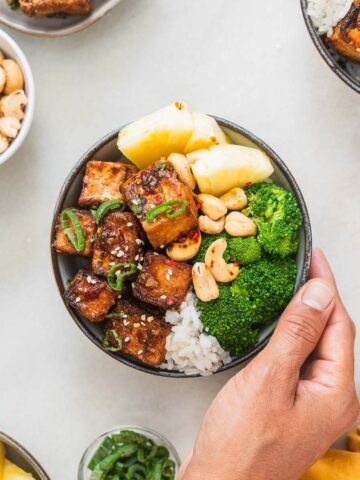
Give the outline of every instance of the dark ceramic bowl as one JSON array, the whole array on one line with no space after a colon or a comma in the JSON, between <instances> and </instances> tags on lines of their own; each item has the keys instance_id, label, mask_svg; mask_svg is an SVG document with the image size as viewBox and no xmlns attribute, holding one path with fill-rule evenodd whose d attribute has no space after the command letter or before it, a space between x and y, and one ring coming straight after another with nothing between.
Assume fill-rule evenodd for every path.
<instances>
[{"instance_id":1,"label":"dark ceramic bowl","mask_svg":"<svg viewBox=\"0 0 360 480\"><path fill-rule=\"evenodd\" d=\"M300 233L300 243L297 258L298 273L296 281L296 291L307 280L311 259L311 228L307 208L299 187L287 167L275 152L261 140L243 128L229 121L214 117L231 139L232 143L258 148L264 151L269 155L275 170L272 178L276 184L283 186L294 193L301 210L304 219L304 223ZM128 163L124 156L120 153L116 145L117 136L120 129L116 129L100 140L83 155L71 171L63 186L56 204L51 231L51 244L54 240L56 220L59 214L64 208L76 205L80 194L86 162L94 157L98 160L117 161ZM107 354L121 362L144 372L167 377L191 377L176 371L170 371L148 366L125 354L109 352L102 347L102 325L91 323L66 304L68 311L78 326L90 340ZM51 248L52 263L56 281L62 298L66 287L66 280L74 277L78 270L88 264L88 258L58 254ZM276 321L271 325L263 328L258 344L243 356L234 359L217 371L223 371L238 365L248 360L260 351L267 343L275 327Z\"/></svg>"},{"instance_id":2,"label":"dark ceramic bowl","mask_svg":"<svg viewBox=\"0 0 360 480\"><path fill-rule=\"evenodd\" d=\"M32 456L26 449L10 437L4 433L0 432L0 440L5 444L6 450L6 458L7 458L25 471L33 475L34 479L39 480L50 480L50 478L47 474L43 468Z\"/></svg>"},{"instance_id":3,"label":"dark ceramic bowl","mask_svg":"<svg viewBox=\"0 0 360 480\"><path fill-rule=\"evenodd\" d=\"M307 8L308 0L300 0L303 16L311 38L318 51L324 60L334 73L344 82L358 93L360 93L360 82L356 77L354 71L353 73L349 70L345 68L348 61L346 58L339 55L334 52L326 46L322 38L318 33L310 17L307 12Z\"/></svg>"}]
</instances>

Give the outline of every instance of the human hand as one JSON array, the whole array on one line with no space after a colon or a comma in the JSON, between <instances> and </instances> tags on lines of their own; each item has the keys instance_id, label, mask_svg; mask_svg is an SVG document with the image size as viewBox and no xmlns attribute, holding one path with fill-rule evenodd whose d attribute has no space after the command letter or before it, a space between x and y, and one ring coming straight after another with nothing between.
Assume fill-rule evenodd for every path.
<instances>
[{"instance_id":1,"label":"human hand","mask_svg":"<svg viewBox=\"0 0 360 480\"><path fill-rule=\"evenodd\" d=\"M211 405L204 419L192 453L182 466L177 480L297 480L358 417L360 410L354 383L354 348L355 328L340 298L331 270L323 253L315 249L310 274L311 279L297 294L284 312L267 347L224 386Z\"/></svg>"}]
</instances>

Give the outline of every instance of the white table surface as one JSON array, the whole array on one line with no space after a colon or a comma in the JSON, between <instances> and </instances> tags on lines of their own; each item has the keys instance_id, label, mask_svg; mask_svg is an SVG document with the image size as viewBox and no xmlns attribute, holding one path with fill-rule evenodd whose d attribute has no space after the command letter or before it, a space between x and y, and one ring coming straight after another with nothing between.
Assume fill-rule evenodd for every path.
<instances>
[{"instance_id":1,"label":"white table surface","mask_svg":"<svg viewBox=\"0 0 360 480\"><path fill-rule=\"evenodd\" d=\"M234 371L203 379L171 380L143 374L120 364L98 350L80 331L65 310L53 279L49 251L49 237L53 208L59 191L69 171L82 153L103 135L122 124L176 100L186 101L193 109L222 116L248 128L269 143L285 160L301 186L310 211L315 244L322 246L329 255L347 306L360 327L358 312L360 293L360 217L359 213L360 175L359 96L337 78L320 58L307 33L297 1L281 0L263 3L234 0L123 0L108 17L80 34L57 40L31 38L6 29L24 50L32 67L37 89L36 113L32 130L21 150L0 169L0 333L0 429L12 435L30 449L54 479L75 479L79 460L85 448L101 432L123 422L142 424L158 429L173 442L182 456L189 450L206 408L216 393ZM360 348L357 344L358 386L360 390L359 371Z\"/></svg>"}]
</instances>

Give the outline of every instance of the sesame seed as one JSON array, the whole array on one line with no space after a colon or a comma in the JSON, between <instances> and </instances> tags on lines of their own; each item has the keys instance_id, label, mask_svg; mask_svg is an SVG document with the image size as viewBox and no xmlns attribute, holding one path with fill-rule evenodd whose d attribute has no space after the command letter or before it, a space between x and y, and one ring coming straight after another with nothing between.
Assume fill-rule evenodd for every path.
<instances>
[{"instance_id":1,"label":"sesame seed","mask_svg":"<svg viewBox=\"0 0 360 480\"><path fill-rule=\"evenodd\" d=\"M123 318L128 318L128 315L127 314L123 314Z\"/></svg>"},{"instance_id":2,"label":"sesame seed","mask_svg":"<svg viewBox=\"0 0 360 480\"><path fill-rule=\"evenodd\" d=\"M116 250L112 250L111 253L112 255L116 255L117 251Z\"/></svg>"},{"instance_id":3,"label":"sesame seed","mask_svg":"<svg viewBox=\"0 0 360 480\"><path fill-rule=\"evenodd\" d=\"M76 297L75 302L78 303L82 300L81 299L80 297Z\"/></svg>"},{"instance_id":4,"label":"sesame seed","mask_svg":"<svg viewBox=\"0 0 360 480\"><path fill-rule=\"evenodd\" d=\"M87 276L86 280L88 281L86 282L90 284L92 280L91 281L91 276Z\"/></svg>"},{"instance_id":5,"label":"sesame seed","mask_svg":"<svg viewBox=\"0 0 360 480\"><path fill-rule=\"evenodd\" d=\"M160 247L162 250L165 246L166 245L160 245Z\"/></svg>"},{"instance_id":6,"label":"sesame seed","mask_svg":"<svg viewBox=\"0 0 360 480\"><path fill-rule=\"evenodd\" d=\"M173 273L172 269L169 268L167 271L168 275L170 275L170 277Z\"/></svg>"},{"instance_id":7,"label":"sesame seed","mask_svg":"<svg viewBox=\"0 0 360 480\"><path fill-rule=\"evenodd\" d=\"M128 227L132 227L133 225L133 223L132 222L128 222L127 225Z\"/></svg>"},{"instance_id":8,"label":"sesame seed","mask_svg":"<svg viewBox=\"0 0 360 480\"><path fill-rule=\"evenodd\" d=\"M116 276L120 275L121 271L122 270L116 270L115 274Z\"/></svg>"},{"instance_id":9,"label":"sesame seed","mask_svg":"<svg viewBox=\"0 0 360 480\"><path fill-rule=\"evenodd\" d=\"M138 353L138 355L141 355L143 352L143 350L139 350Z\"/></svg>"},{"instance_id":10,"label":"sesame seed","mask_svg":"<svg viewBox=\"0 0 360 480\"><path fill-rule=\"evenodd\" d=\"M142 315L141 316L141 320L146 320L146 315L144 314Z\"/></svg>"},{"instance_id":11,"label":"sesame seed","mask_svg":"<svg viewBox=\"0 0 360 480\"><path fill-rule=\"evenodd\" d=\"M144 322L140 322L142 326L146 326L146 323Z\"/></svg>"},{"instance_id":12,"label":"sesame seed","mask_svg":"<svg viewBox=\"0 0 360 480\"><path fill-rule=\"evenodd\" d=\"M124 252L123 251L119 251L116 255L119 259L121 257L124 256Z\"/></svg>"},{"instance_id":13,"label":"sesame seed","mask_svg":"<svg viewBox=\"0 0 360 480\"><path fill-rule=\"evenodd\" d=\"M129 321L128 320L124 320L123 322L124 326L128 326L129 325Z\"/></svg>"},{"instance_id":14,"label":"sesame seed","mask_svg":"<svg viewBox=\"0 0 360 480\"><path fill-rule=\"evenodd\" d=\"M136 240L135 238L135 243L138 245L142 245L144 243L141 239L137 238Z\"/></svg>"},{"instance_id":15,"label":"sesame seed","mask_svg":"<svg viewBox=\"0 0 360 480\"><path fill-rule=\"evenodd\" d=\"M163 300L164 300L168 297L165 295L161 295L159 298Z\"/></svg>"},{"instance_id":16,"label":"sesame seed","mask_svg":"<svg viewBox=\"0 0 360 480\"><path fill-rule=\"evenodd\" d=\"M139 328L140 327L140 323L136 323L138 322L134 323L134 328Z\"/></svg>"},{"instance_id":17,"label":"sesame seed","mask_svg":"<svg viewBox=\"0 0 360 480\"><path fill-rule=\"evenodd\" d=\"M124 343L126 343L130 341L130 337L128 335L126 338L125 336Z\"/></svg>"},{"instance_id":18,"label":"sesame seed","mask_svg":"<svg viewBox=\"0 0 360 480\"><path fill-rule=\"evenodd\" d=\"M139 255L136 255L134 259L136 261L140 260L139 259Z\"/></svg>"},{"instance_id":19,"label":"sesame seed","mask_svg":"<svg viewBox=\"0 0 360 480\"><path fill-rule=\"evenodd\" d=\"M125 251L128 251L129 250L129 246L125 246Z\"/></svg>"},{"instance_id":20,"label":"sesame seed","mask_svg":"<svg viewBox=\"0 0 360 480\"><path fill-rule=\"evenodd\" d=\"M147 322L150 323L154 320L154 317L152 316L150 316L147 318Z\"/></svg>"},{"instance_id":21,"label":"sesame seed","mask_svg":"<svg viewBox=\"0 0 360 480\"><path fill-rule=\"evenodd\" d=\"M143 268L141 264L138 264L137 267L137 269L141 271Z\"/></svg>"},{"instance_id":22,"label":"sesame seed","mask_svg":"<svg viewBox=\"0 0 360 480\"><path fill-rule=\"evenodd\" d=\"M171 277L169 274L166 274L165 277L167 281L170 281Z\"/></svg>"},{"instance_id":23,"label":"sesame seed","mask_svg":"<svg viewBox=\"0 0 360 480\"><path fill-rule=\"evenodd\" d=\"M95 279L91 279L91 284L95 285L97 282L97 280Z\"/></svg>"},{"instance_id":24,"label":"sesame seed","mask_svg":"<svg viewBox=\"0 0 360 480\"><path fill-rule=\"evenodd\" d=\"M115 262L110 262L109 266L110 265L112 266L115 265Z\"/></svg>"}]
</instances>

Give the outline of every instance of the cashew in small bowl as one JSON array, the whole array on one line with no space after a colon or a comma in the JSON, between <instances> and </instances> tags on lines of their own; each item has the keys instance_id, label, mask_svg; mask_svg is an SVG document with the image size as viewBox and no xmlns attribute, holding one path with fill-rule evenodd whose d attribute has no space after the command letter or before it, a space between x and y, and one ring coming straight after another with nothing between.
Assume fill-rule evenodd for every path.
<instances>
[{"instance_id":1,"label":"cashew in small bowl","mask_svg":"<svg viewBox=\"0 0 360 480\"><path fill-rule=\"evenodd\" d=\"M219 297L219 289L217 284L209 268L203 263L198 262L193 265L192 274L193 284L196 296L203 302L207 302L215 299Z\"/></svg>"},{"instance_id":2,"label":"cashew in small bowl","mask_svg":"<svg viewBox=\"0 0 360 480\"><path fill-rule=\"evenodd\" d=\"M2 153L7 150L8 146L9 148L9 143L8 139L4 136L0 134L0 153Z\"/></svg>"},{"instance_id":3,"label":"cashew in small bowl","mask_svg":"<svg viewBox=\"0 0 360 480\"><path fill-rule=\"evenodd\" d=\"M224 229L225 222L225 218L224 216L217 220L213 220L207 216L205 215L201 215L198 219L199 227L202 232L208 234L216 234L221 233Z\"/></svg>"},{"instance_id":4,"label":"cashew in small bowl","mask_svg":"<svg viewBox=\"0 0 360 480\"><path fill-rule=\"evenodd\" d=\"M249 218L245 215L240 212L235 212L235 211L228 214L225 219L225 229L228 234L235 237L245 237L250 236L256 234L257 230L256 224Z\"/></svg>"},{"instance_id":5,"label":"cashew in small bowl","mask_svg":"<svg viewBox=\"0 0 360 480\"><path fill-rule=\"evenodd\" d=\"M4 136L8 138L12 138L12 139L16 137L21 127L21 124L19 120L13 117L1 117L0 120L0 133Z\"/></svg>"},{"instance_id":6,"label":"cashew in small bowl","mask_svg":"<svg viewBox=\"0 0 360 480\"><path fill-rule=\"evenodd\" d=\"M223 256L223 255L227 247L227 242L225 238L220 238L211 244L206 253L205 258L205 264L210 270L212 274L216 281L224 283L228 283L232 281L239 275L240 271L239 267L232 263L227 264Z\"/></svg>"},{"instance_id":7,"label":"cashew in small bowl","mask_svg":"<svg viewBox=\"0 0 360 480\"><path fill-rule=\"evenodd\" d=\"M6 81L6 78L5 71L0 65L0 93L2 93L4 89Z\"/></svg>"},{"instance_id":8,"label":"cashew in small bowl","mask_svg":"<svg viewBox=\"0 0 360 480\"><path fill-rule=\"evenodd\" d=\"M220 199L212 195L206 194L199 194L198 199L201 205L201 211L211 219L213 220L217 220L224 216L227 212L227 209Z\"/></svg>"},{"instance_id":9,"label":"cashew in small bowl","mask_svg":"<svg viewBox=\"0 0 360 480\"><path fill-rule=\"evenodd\" d=\"M8 95L17 90L22 90L24 86L24 80L22 72L18 64L14 60L10 59L5 59L1 61L1 65L5 73L6 81L4 91L4 95Z\"/></svg>"},{"instance_id":10,"label":"cashew in small bowl","mask_svg":"<svg viewBox=\"0 0 360 480\"><path fill-rule=\"evenodd\" d=\"M173 166L180 180L192 190L194 190L196 183L190 167L190 163L186 156L176 153L172 153L174 154L169 155L168 160Z\"/></svg>"},{"instance_id":11,"label":"cashew in small bowl","mask_svg":"<svg viewBox=\"0 0 360 480\"><path fill-rule=\"evenodd\" d=\"M240 210L246 206L247 204L247 197L243 189L238 187L235 187L230 190L226 193L220 197L220 199L224 204L227 208L229 210Z\"/></svg>"},{"instance_id":12,"label":"cashew in small bowl","mask_svg":"<svg viewBox=\"0 0 360 480\"><path fill-rule=\"evenodd\" d=\"M201 233L197 230L192 237L187 236L183 241L173 242L168 245L166 251L168 257L176 261L187 261L194 257L197 253L200 247L201 243Z\"/></svg>"},{"instance_id":13,"label":"cashew in small bowl","mask_svg":"<svg viewBox=\"0 0 360 480\"><path fill-rule=\"evenodd\" d=\"M23 90L18 90L13 92L9 95L2 97L0 101L0 112L3 116L8 117L12 117L21 120L24 118L24 108L27 103L27 99L25 94Z\"/></svg>"}]
</instances>

